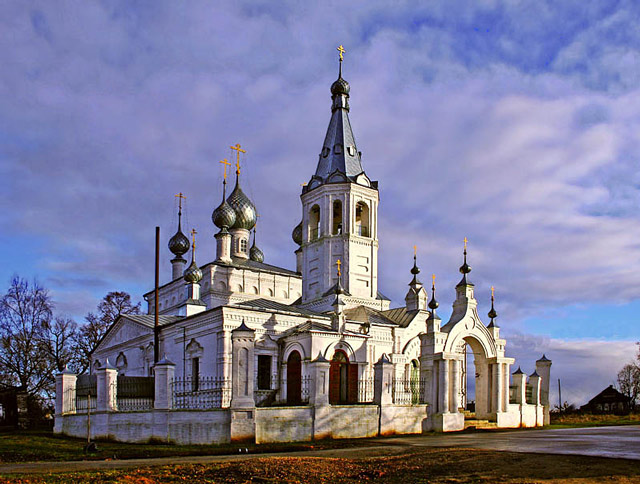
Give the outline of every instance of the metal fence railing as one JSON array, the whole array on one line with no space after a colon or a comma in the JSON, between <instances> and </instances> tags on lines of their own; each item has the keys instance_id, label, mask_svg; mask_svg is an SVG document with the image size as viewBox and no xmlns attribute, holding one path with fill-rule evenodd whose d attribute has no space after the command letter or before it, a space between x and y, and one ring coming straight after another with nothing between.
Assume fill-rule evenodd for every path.
<instances>
[{"instance_id":1,"label":"metal fence railing","mask_svg":"<svg viewBox=\"0 0 640 484\"><path fill-rule=\"evenodd\" d=\"M149 410L154 408L155 386L154 377L118 376L116 385L117 403L117 407L118 411L134 411Z\"/></svg>"},{"instance_id":2,"label":"metal fence railing","mask_svg":"<svg viewBox=\"0 0 640 484\"><path fill-rule=\"evenodd\" d=\"M426 403L426 382L424 379L414 378L407 379L403 378L394 378L392 382L392 399L394 404L407 405L414 405Z\"/></svg>"},{"instance_id":3,"label":"metal fence railing","mask_svg":"<svg viewBox=\"0 0 640 484\"><path fill-rule=\"evenodd\" d=\"M229 378L213 377L202 377L197 379L185 378L186 379L176 378L171 383L172 405L174 409L202 409L225 408L229 407L231 395L231 382Z\"/></svg>"},{"instance_id":4,"label":"metal fence railing","mask_svg":"<svg viewBox=\"0 0 640 484\"><path fill-rule=\"evenodd\" d=\"M373 402L374 396L374 377L369 377L358 380L358 403L369 403Z\"/></svg>"}]
</instances>

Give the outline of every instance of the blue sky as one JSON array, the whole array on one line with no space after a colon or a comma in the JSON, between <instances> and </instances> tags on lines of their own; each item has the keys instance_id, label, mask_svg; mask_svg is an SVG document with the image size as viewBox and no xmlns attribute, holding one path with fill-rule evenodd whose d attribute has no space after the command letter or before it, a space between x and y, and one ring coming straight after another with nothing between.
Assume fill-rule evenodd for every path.
<instances>
[{"instance_id":1,"label":"blue sky","mask_svg":"<svg viewBox=\"0 0 640 484\"><path fill-rule=\"evenodd\" d=\"M580 404L615 379L616 370L633 357L639 334L640 284L640 74L640 8L635 2L453 2L278 2L136 2L8 2L0 8L0 282L15 274L37 278L52 291L59 312L81 318L109 290L125 289L138 298L153 285L153 227L160 224L164 240L175 231L175 192L187 193L187 226L199 230L199 262L212 260L215 247L210 213L219 202L222 175L218 160L231 157L229 145L240 142L246 149L244 186L260 210L259 242L269 263L291 268L295 263L290 232L300 219L299 186L313 174L330 114L329 86L337 76L337 44L345 45L344 77L351 83L351 120L367 174L380 182L380 289L400 305L404 299L414 243L425 278L436 272L443 319L447 318L461 261L462 239L466 236L481 315L487 314L490 285L495 285L500 326L508 341L507 351L529 372L542 351L554 360L554 378L563 378L563 394ZM163 279L170 275L169 254L163 242Z\"/></svg>"}]
</instances>

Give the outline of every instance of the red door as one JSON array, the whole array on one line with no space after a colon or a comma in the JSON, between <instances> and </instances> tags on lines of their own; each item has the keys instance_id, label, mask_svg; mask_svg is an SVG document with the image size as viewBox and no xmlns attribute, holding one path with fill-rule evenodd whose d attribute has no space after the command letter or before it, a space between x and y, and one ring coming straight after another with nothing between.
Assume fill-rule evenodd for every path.
<instances>
[{"instance_id":1,"label":"red door","mask_svg":"<svg viewBox=\"0 0 640 484\"><path fill-rule=\"evenodd\" d=\"M357 365L349 365L349 361L347 356L343 351L339 350L335 352L330 365L329 400L330 404L341 404L350 403L350 366L356 367L356 379L357 377Z\"/></svg>"},{"instance_id":2,"label":"red door","mask_svg":"<svg viewBox=\"0 0 640 484\"><path fill-rule=\"evenodd\" d=\"M300 355L297 351L293 351L289 356L287 362L287 403L291 405L299 405L301 402L301 359Z\"/></svg>"}]
</instances>

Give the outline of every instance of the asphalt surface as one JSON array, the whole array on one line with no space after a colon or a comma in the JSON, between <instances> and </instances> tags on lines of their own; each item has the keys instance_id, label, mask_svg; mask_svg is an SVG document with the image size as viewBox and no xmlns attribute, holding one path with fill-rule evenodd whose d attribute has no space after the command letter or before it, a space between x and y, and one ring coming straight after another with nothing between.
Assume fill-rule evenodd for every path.
<instances>
[{"instance_id":1,"label":"asphalt surface","mask_svg":"<svg viewBox=\"0 0 640 484\"><path fill-rule=\"evenodd\" d=\"M417 436L408 436L368 439L366 446L358 447L284 453L245 454L214 456L171 457L142 459L95 461L45 462L0 464L0 475L19 474L35 474L133 468L181 464L201 464L281 456L361 458L396 455L410 452L421 447L461 447L515 452L582 455L626 459L640 460L640 425L570 429L500 431Z\"/></svg>"}]
</instances>

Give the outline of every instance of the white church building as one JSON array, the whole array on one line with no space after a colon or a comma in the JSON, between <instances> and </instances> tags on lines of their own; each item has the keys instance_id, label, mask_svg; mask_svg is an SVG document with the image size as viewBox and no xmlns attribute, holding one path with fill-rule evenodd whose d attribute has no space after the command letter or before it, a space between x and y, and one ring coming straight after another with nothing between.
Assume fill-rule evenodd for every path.
<instances>
[{"instance_id":1,"label":"white church building","mask_svg":"<svg viewBox=\"0 0 640 484\"><path fill-rule=\"evenodd\" d=\"M241 145L233 147L237 152L235 186L227 197L225 176L220 205L213 210L212 220L215 227L216 259L200 267L196 264L195 245L182 232L180 210L177 231L169 241L172 269L170 280L144 295L148 314L120 316L92 353L92 375L75 375L66 371L57 376L55 432L86 437L88 420L91 434L136 443L153 439L183 443L220 443L241 440L264 442L363 437L399 433L462 430L465 426L530 427L548 424L549 412L548 393L551 361L542 356L529 376L514 367L514 359L505 355L506 341L501 338L492 294L488 325L480 319L467 260L466 239L452 314L446 323L437 314L435 280L427 292L420 280L415 255L404 306L395 308L378 290L378 183L366 175L349 120L350 85L342 78L342 57L339 77L331 86L331 117L315 171L301 193L301 220L291 234L297 246L295 271L268 264L255 239L256 207L242 190ZM474 388L474 402L467 399L467 388ZM473 361L467 369L467 351L473 352ZM191 250L190 263L183 257Z\"/></svg>"}]
</instances>

